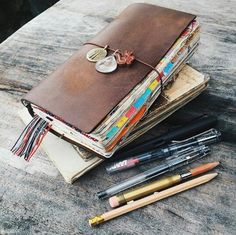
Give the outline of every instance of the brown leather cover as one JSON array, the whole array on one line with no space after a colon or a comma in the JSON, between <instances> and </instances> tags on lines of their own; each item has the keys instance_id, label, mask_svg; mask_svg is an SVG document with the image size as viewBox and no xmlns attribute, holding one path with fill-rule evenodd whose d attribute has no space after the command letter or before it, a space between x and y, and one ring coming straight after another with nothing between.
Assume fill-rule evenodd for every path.
<instances>
[{"instance_id":1,"label":"brown leather cover","mask_svg":"<svg viewBox=\"0 0 236 235\"><path fill-rule=\"evenodd\" d=\"M28 93L23 101L35 104L43 108L84 132L90 133L123 98L151 71L150 67L144 65L136 61L129 67L120 67L112 73L108 74L104 74L100 73L95 70L95 64L86 60L86 53L95 46L90 45L84 45L51 75ZM194 15L153 5L141 3L137 3L129 6L112 22L95 36L90 42L102 45L108 45L112 48L116 49L133 51L136 57L155 67L187 26L195 17Z\"/></svg>"}]
</instances>

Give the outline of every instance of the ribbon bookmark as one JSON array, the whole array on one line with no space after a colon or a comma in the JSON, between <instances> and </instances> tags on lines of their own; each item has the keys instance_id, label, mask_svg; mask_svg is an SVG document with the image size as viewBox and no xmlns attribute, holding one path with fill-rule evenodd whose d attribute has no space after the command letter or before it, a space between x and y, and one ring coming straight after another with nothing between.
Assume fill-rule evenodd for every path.
<instances>
[{"instance_id":1,"label":"ribbon bookmark","mask_svg":"<svg viewBox=\"0 0 236 235\"><path fill-rule=\"evenodd\" d=\"M20 157L22 157L23 156L26 161L29 161L40 145L42 141L51 127L51 125L39 117L39 116L35 115L34 117L28 125L24 129L14 145L11 150L12 153Z\"/></svg>"}]
</instances>

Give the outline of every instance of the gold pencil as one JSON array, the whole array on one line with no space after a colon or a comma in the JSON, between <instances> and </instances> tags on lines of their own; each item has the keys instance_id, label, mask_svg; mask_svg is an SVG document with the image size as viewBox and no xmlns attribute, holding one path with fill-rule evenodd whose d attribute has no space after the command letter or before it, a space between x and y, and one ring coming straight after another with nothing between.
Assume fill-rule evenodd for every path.
<instances>
[{"instance_id":1,"label":"gold pencil","mask_svg":"<svg viewBox=\"0 0 236 235\"><path fill-rule=\"evenodd\" d=\"M90 219L89 218L89 222L90 226L95 226L99 224L117 217L121 215L125 214L134 210L145 206L160 200L176 194L187 190L197 186L208 182L214 178L219 174L216 173L210 173L212 174L207 174L188 181L160 192L159 193L155 193L151 195L133 202L131 203L118 208L105 213L101 215L98 215Z\"/></svg>"}]
</instances>

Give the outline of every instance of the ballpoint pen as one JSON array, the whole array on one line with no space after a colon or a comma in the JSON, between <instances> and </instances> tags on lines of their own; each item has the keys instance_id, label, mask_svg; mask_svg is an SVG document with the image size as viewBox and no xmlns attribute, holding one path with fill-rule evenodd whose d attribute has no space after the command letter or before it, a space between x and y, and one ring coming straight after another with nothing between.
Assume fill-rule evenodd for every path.
<instances>
[{"instance_id":1,"label":"ballpoint pen","mask_svg":"<svg viewBox=\"0 0 236 235\"><path fill-rule=\"evenodd\" d=\"M211 129L209 130L182 141L175 141L170 144L165 146L162 148L155 149L146 153L126 159L116 162L106 167L107 172L109 173L113 173L128 169L133 167L139 164L141 164L154 160L169 157L175 153L189 147L201 145L206 145L218 142L220 140L221 134L220 132L215 129Z\"/></svg>"},{"instance_id":2,"label":"ballpoint pen","mask_svg":"<svg viewBox=\"0 0 236 235\"><path fill-rule=\"evenodd\" d=\"M118 183L104 191L98 192L97 195L100 199L112 196L118 193L136 185L146 181L160 175L180 167L184 165L188 164L193 161L201 158L205 156L210 152L209 148L203 145L186 150L181 156L178 156L170 159L166 159L164 163L134 176L120 183Z\"/></svg>"},{"instance_id":3,"label":"ballpoint pen","mask_svg":"<svg viewBox=\"0 0 236 235\"><path fill-rule=\"evenodd\" d=\"M170 187L187 179L209 171L219 165L219 162L213 162L211 163L203 164L197 167L191 169L182 173L166 177L159 180L156 180L152 182L121 193L117 195L113 196L109 198L109 203L112 208L120 206L132 201L135 200L142 198L153 193Z\"/></svg>"}]
</instances>

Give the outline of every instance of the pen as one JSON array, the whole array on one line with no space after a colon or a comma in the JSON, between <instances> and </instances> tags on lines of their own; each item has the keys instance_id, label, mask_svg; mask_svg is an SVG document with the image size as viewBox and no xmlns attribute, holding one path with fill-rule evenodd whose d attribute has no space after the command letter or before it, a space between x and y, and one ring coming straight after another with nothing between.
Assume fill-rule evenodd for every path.
<instances>
[{"instance_id":1,"label":"pen","mask_svg":"<svg viewBox=\"0 0 236 235\"><path fill-rule=\"evenodd\" d=\"M138 143L138 145L133 147L133 148L127 150L127 148L126 147L121 149L118 153L119 155L123 155L128 156L136 154L140 154L161 146L167 144L172 140L181 140L185 139L209 129L213 127L217 124L217 118L213 116L204 115L200 117L196 119L195 119L184 125L168 132L162 135L145 141L141 143Z\"/></svg>"},{"instance_id":2,"label":"pen","mask_svg":"<svg viewBox=\"0 0 236 235\"><path fill-rule=\"evenodd\" d=\"M89 222L90 226L95 226L104 222L112 219L137 209L153 203L160 200L171 196L176 194L187 190L203 184L208 182L214 178L219 174L215 173L210 173L212 174L207 174L188 181L172 187L168 189L162 191L158 193L155 193L144 198L138 200L131 203L115 209L100 215L98 215L89 219Z\"/></svg>"},{"instance_id":3,"label":"pen","mask_svg":"<svg viewBox=\"0 0 236 235\"><path fill-rule=\"evenodd\" d=\"M201 158L205 156L210 152L209 148L203 145L198 147L192 148L187 149L189 150L185 150L185 153L180 156L178 156L174 158L168 159L162 164L143 172L128 179L111 187L104 191L98 192L97 195L100 199L106 198L114 195L129 188L146 181L160 175L170 171L187 164L193 161Z\"/></svg>"},{"instance_id":4,"label":"pen","mask_svg":"<svg viewBox=\"0 0 236 235\"><path fill-rule=\"evenodd\" d=\"M158 191L162 190L169 187L181 182L182 181L187 179L209 171L219 165L219 162L214 162L210 163L207 163L191 169L183 173L170 176L164 178L159 180L154 181L143 186L129 190L109 198L109 203L112 208L120 206L125 204L131 201L139 199Z\"/></svg>"},{"instance_id":5,"label":"pen","mask_svg":"<svg viewBox=\"0 0 236 235\"><path fill-rule=\"evenodd\" d=\"M200 134L199 134L185 140L179 141L175 141L171 144L167 145L162 148L155 149L146 153L136 156L123 160L114 163L109 166L106 167L106 171L109 173L113 173L128 169L136 166L136 165L145 163L154 160L168 157L172 155L176 152L188 147L190 147L198 145L205 145L214 143L219 141L221 136L221 133L215 129L211 129Z\"/></svg>"}]
</instances>

